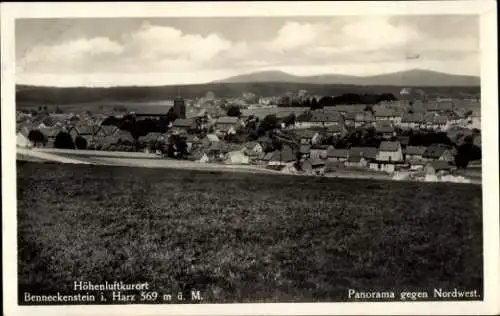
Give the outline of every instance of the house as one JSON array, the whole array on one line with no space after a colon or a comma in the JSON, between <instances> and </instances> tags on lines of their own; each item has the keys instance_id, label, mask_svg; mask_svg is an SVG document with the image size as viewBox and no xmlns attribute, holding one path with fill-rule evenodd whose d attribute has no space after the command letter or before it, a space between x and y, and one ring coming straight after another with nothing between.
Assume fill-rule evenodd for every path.
<instances>
[{"instance_id":1,"label":"house","mask_svg":"<svg viewBox=\"0 0 500 316\"><path fill-rule=\"evenodd\" d=\"M424 128L425 124L422 113L406 113L402 115L401 122L398 124L400 128L407 130Z\"/></svg>"},{"instance_id":2,"label":"house","mask_svg":"<svg viewBox=\"0 0 500 316\"><path fill-rule=\"evenodd\" d=\"M296 161L296 158L293 149L289 146L284 145L281 150L276 150L272 153L272 157L269 161L268 165L279 165L288 165Z\"/></svg>"},{"instance_id":3,"label":"house","mask_svg":"<svg viewBox=\"0 0 500 316\"><path fill-rule=\"evenodd\" d=\"M397 124L401 123L402 118L402 114L398 111L396 109L388 108L381 108L376 111L374 117L375 117L375 121L389 121L395 124Z\"/></svg>"},{"instance_id":4,"label":"house","mask_svg":"<svg viewBox=\"0 0 500 316\"><path fill-rule=\"evenodd\" d=\"M225 163L228 164L249 164L250 162L250 158L244 153L240 150L235 150L237 151L232 151L227 153Z\"/></svg>"},{"instance_id":5,"label":"house","mask_svg":"<svg viewBox=\"0 0 500 316\"><path fill-rule=\"evenodd\" d=\"M165 137L162 133L156 132L151 132L153 133L148 133L148 134L139 138L139 142L143 144L149 144L147 145L161 143L159 142L165 141Z\"/></svg>"},{"instance_id":6,"label":"house","mask_svg":"<svg viewBox=\"0 0 500 316\"><path fill-rule=\"evenodd\" d=\"M378 154L377 152L376 159L377 161L388 162L402 162L403 160L403 156L401 144L397 141L382 141L379 147Z\"/></svg>"},{"instance_id":7,"label":"house","mask_svg":"<svg viewBox=\"0 0 500 316\"><path fill-rule=\"evenodd\" d=\"M301 155L301 158L306 158L304 159L310 158L311 150L311 146L306 144L301 144L299 148L299 151Z\"/></svg>"},{"instance_id":8,"label":"house","mask_svg":"<svg viewBox=\"0 0 500 316\"><path fill-rule=\"evenodd\" d=\"M84 124L79 124L69 128L68 132L72 137L74 139L79 136L84 138L88 141L93 139L94 136L99 129L101 127L97 126Z\"/></svg>"},{"instance_id":9,"label":"house","mask_svg":"<svg viewBox=\"0 0 500 316\"><path fill-rule=\"evenodd\" d=\"M366 159L368 161L375 160L377 157L377 152L378 152L377 148L373 147L351 147L349 150L349 157L362 157Z\"/></svg>"},{"instance_id":10,"label":"house","mask_svg":"<svg viewBox=\"0 0 500 316\"><path fill-rule=\"evenodd\" d=\"M367 126L374 125L375 121L375 119L372 113L368 111L364 111L364 112L355 114L355 118L354 127L356 128L364 126Z\"/></svg>"},{"instance_id":11,"label":"house","mask_svg":"<svg viewBox=\"0 0 500 316\"><path fill-rule=\"evenodd\" d=\"M185 135L183 135L183 137L187 145L187 151L190 152L191 152L194 147L201 144L201 142L199 138L195 135L189 134Z\"/></svg>"},{"instance_id":12,"label":"house","mask_svg":"<svg viewBox=\"0 0 500 316\"><path fill-rule=\"evenodd\" d=\"M256 153L262 153L264 148L263 147L259 142L255 141L251 141L244 144L244 147L247 152Z\"/></svg>"},{"instance_id":13,"label":"house","mask_svg":"<svg viewBox=\"0 0 500 316\"><path fill-rule=\"evenodd\" d=\"M345 126L355 126L356 118L357 113L355 112L346 112L344 115L344 120Z\"/></svg>"},{"instance_id":14,"label":"house","mask_svg":"<svg viewBox=\"0 0 500 316\"><path fill-rule=\"evenodd\" d=\"M453 166L446 161L441 161L437 160L439 161L432 161L428 163L425 167L425 173L428 175L442 175L450 172L453 168Z\"/></svg>"},{"instance_id":15,"label":"house","mask_svg":"<svg viewBox=\"0 0 500 316\"><path fill-rule=\"evenodd\" d=\"M327 145L319 145L317 144L310 147L310 157L313 159L326 159L328 158L327 153L329 146Z\"/></svg>"},{"instance_id":16,"label":"house","mask_svg":"<svg viewBox=\"0 0 500 316\"><path fill-rule=\"evenodd\" d=\"M422 156L424 160L436 160L453 161L454 158L452 152L449 148L448 146L441 144L433 144L429 146L428 146L426 150Z\"/></svg>"},{"instance_id":17,"label":"house","mask_svg":"<svg viewBox=\"0 0 500 316\"><path fill-rule=\"evenodd\" d=\"M327 138L330 137L342 137L346 135L347 133L347 128L346 126L342 124L337 124L339 125L328 126L325 131L325 135Z\"/></svg>"},{"instance_id":18,"label":"house","mask_svg":"<svg viewBox=\"0 0 500 316\"><path fill-rule=\"evenodd\" d=\"M171 128L173 133L178 134L188 133L189 132L196 129L196 123L194 119L195 118L177 118L172 124Z\"/></svg>"},{"instance_id":19,"label":"house","mask_svg":"<svg viewBox=\"0 0 500 316\"><path fill-rule=\"evenodd\" d=\"M405 150L404 149L405 160L422 160L423 158L423 156L427 148L424 146L407 146Z\"/></svg>"},{"instance_id":20,"label":"house","mask_svg":"<svg viewBox=\"0 0 500 316\"><path fill-rule=\"evenodd\" d=\"M410 141L410 137L408 136L401 136L401 135L396 137L396 140L399 141L403 149L403 150L408 146Z\"/></svg>"},{"instance_id":21,"label":"house","mask_svg":"<svg viewBox=\"0 0 500 316\"><path fill-rule=\"evenodd\" d=\"M274 153L275 152L267 152L269 153L262 152L256 157L255 162L258 164L265 164L265 165L269 164L270 161Z\"/></svg>"},{"instance_id":22,"label":"house","mask_svg":"<svg viewBox=\"0 0 500 316\"><path fill-rule=\"evenodd\" d=\"M202 163L207 163L210 161L205 149L198 149L194 151L188 156L188 160L189 160Z\"/></svg>"},{"instance_id":23,"label":"house","mask_svg":"<svg viewBox=\"0 0 500 316\"><path fill-rule=\"evenodd\" d=\"M448 117L443 115L433 116L431 123L430 121L430 128L431 128L438 131L446 131L446 130L448 126Z\"/></svg>"},{"instance_id":24,"label":"house","mask_svg":"<svg viewBox=\"0 0 500 316\"><path fill-rule=\"evenodd\" d=\"M375 129L377 134L381 135L384 139L389 139L396 135L396 132L394 127L390 122L382 121L377 121L375 125Z\"/></svg>"},{"instance_id":25,"label":"house","mask_svg":"<svg viewBox=\"0 0 500 316\"><path fill-rule=\"evenodd\" d=\"M117 143L132 144L135 142L135 141L130 132L124 130L120 130L116 132L110 139L116 139L118 140Z\"/></svg>"},{"instance_id":26,"label":"house","mask_svg":"<svg viewBox=\"0 0 500 316\"><path fill-rule=\"evenodd\" d=\"M345 168L345 162L343 161L329 161L329 159L326 163L325 168L325 173L336 172L337 170L341 170Z\"/></svg>"},{"instance_id":27,"label":"house","mask_svg":"<svg viewBox=\"0 0 500 316\"><path fill-rule=\"evenodd\" d=\"M298 130L294 130L295 137L298 139L300 144L314 144L318 143L320 139L320 135L318 131L309 129L296 129Z\"/></svg>"},{"instance_id":28,"label":"house","mask_svg":"<svg viewBox=\"0 0 500 316\"><path fill-rule=\"evenodd\" d=\"M240 126L240 123L239 118L235 117L225 116L221 117L219 117L216 121L214 125L214 130L219 133L226 134L236 134L236 132Z\"/></svg>"},{"instance_id":29,"label":"house","mask_svg":"<svg viewBox=\"0 0 500 316\"><path fill-rule=\"evenodd\" d=\"M326 110L321 109L315 110L310 112L309 115L301 115L296 119L295 126L299 128L324 127L338 125L344 125L344 119L340 112L336 111Z\"/></svg>"},{"instance_id":30,"label":"house","mask_svg":"<svg viewBox=\"0 0 500 316\"><path fill-rule=\"evenodd\" d=\"M23 131L18 131L16 135L16 145L17 147L26 148L31 148L33 145L33 143L29 140L28 135L30 135L22 132Z\"/></svg>"},{"instance_id":31,"label":"house","mask_svg":"<svg viewBox=\"0 0 500 316\"><path fill-rule=\"evenodd\" d=\"M41 128L39 129L44 135L47 139L49 144L52 144L55 140L60 131L60 129L53 127L51 128Z\"/></svg>"},{"instance_id":32,"label":"house","mask_svg":"<svg viewBox=\"0 0 500 316\"><path fill-rule=\"evenodd\" d=\"M100 125L95 132L95 136L97 137L101 137L113 135L119 130L117 126L111 125Z\"/></svg>"},{"instance_id":33,"label":"house","mask_svg":"<svg viewBox=\"0 0 500 316\"><path fill-rule=\"evenodd\" d=\"M426 162L420 159L414 159L412 160L407 160L408 163L410 167L410 170L413 171L421 170L425 167L426 163Z\"/></svg>"},{"instance_id":34,"label":"house","mask_svg":"<svg viewBox=\"0 0 500 316\"><path fill-rule=\"evenodd\" d=\"M347 160L345 162L345 166L350 167L358 167L356 168L366 167L368 163L368 161L364 157L356 155L357 156L349 156Z\"/></svg>"},{"instance_id":35,"label":"house","mask_svg":"<svg viewBox=\"0 0 500 316\"><path fill-rule=\"evenodd\" d=\"M207 134L205 138L207 140L211 143L212 142L219 142L220 140L218 136L214 134Z\"/></svg>"},{"instance_id":36,"label":"house","mask_svg":"<svg viewBox=\"0 0 500 316\"><path fill-rule=\"evenodd\" d=\"M322 175L325 171L325 164L326 166L325 160L308 158L304 160L301 164L301 168L305 173L312 174Z\"/></svg>"},{"instance_id":37,"label":"house","mask_svg":"<svg viewBox=\"0 0 500 316\"><path fill-rule=\"evenodd\" d=\"M348 159L349 155L349 150L347 149L336 149L332 146L329 146L327 152L327 157L329 161L345 161Z\"/></svg>"}]
</instances>

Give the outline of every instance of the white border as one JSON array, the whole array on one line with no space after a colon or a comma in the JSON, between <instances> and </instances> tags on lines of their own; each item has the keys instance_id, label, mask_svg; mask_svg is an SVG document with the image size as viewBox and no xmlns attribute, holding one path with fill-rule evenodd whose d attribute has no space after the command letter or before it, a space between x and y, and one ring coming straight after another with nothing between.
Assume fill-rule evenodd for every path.
<instances>
[{"instance_id":1,"label":"white border","mask_svg":"<svg viewBox=\"0 0 500 316\"><path fill-rule=\"evenodd\" d=\"M476 1L388 2L266 2L156 3L1 3L1 10L1 78L2 158L3 262L4 288L4 315L59 314L84 315L106 314L129 315L172 314L181 315L280 315L372 314L376 315L387 314L454 314L458 315L475 314L491 315L500 313L500 305L497 301L500 290L499 267L499 240L498 125L497 30L496 1ZM298 303L170 305L86 306L39 306L35 307L17 306L17 275L16 200L15 141L15 79L14 18L99 17L156 17L179 16L189 17L214 16L315 16L342 15L403 15L438 14L442 15L463 14L480 14L482 124L483 167L484 279L485 293L483 302L437 302L427 303L417 302L395 303Z\"/></svg>"}]
</instances>

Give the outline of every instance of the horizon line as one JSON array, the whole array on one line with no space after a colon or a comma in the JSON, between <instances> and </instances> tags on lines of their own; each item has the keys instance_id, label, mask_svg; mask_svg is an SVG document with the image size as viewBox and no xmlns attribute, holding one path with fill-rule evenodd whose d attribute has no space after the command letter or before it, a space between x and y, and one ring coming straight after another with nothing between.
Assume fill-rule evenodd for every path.
<instances>
[{"instance_id":1,"label":"horizon line","mask_svg":"<svg viewBox=\"0 0 500 316\"><path fill-rule=\"evenodd\" d=\"M458 76L471 77L480 79L481 75L462 74L452 73L422 68L412 68L412 69L365 75L354 75L339 73L321 73L302 75L277 69L266 69L240 73L235 75L230 75L220 79L215 79L210 81L177 83L160 83L156 84L153 82L146 84L124 84L108 85L107 82L96 82L88 84L80 85L34 84L18 82L15 82L15 86L25 86L53 88L107 88L130 87L156 87L197 85L218 84L225 83L223 84L234 83L240 84L249 83L288 83L314 85L338 85L361 86L371 86L364 84L323 83L296 82L280 81L259 81L225 82L226 80L237 77L262 73L270 72L280 73L299 78L306 78L322 76L342 76L362 79L367 78L386 75L393 75L397 74L417 71L421 71L453 76ZM407 85L388 85L370 84L374 86L391 86L398 87ZM47 74L46 75L52 76L56 74ZM43 74L33 74L36 75L45 75ZM138 74L130 74L134 76Z\"/></svg>"}]
</instances>

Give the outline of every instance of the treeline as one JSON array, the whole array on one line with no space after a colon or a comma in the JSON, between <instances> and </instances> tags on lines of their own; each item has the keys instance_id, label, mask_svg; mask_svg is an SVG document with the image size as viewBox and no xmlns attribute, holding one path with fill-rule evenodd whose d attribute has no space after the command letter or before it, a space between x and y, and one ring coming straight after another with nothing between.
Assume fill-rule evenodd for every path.
<instances>
[{"instance_id":1,"label":"treeline","mask_svg":"<svg viewBox=\"0 0 500 316\"><path fill-rule=\"evenodd\" d=\"M68 104L91 102L120 101L150 101L170 99L178 95L178 90L183 97L190 98L204 97L208 91L212 91L215 95L223 97L238 97L245 93L252 93L259 96L272 96L283 95L291 91L298 91L304 89L313 94L322 95L363 94L374 94L391 93L397 96L403 87L385 86L368 86L317 84L287 83L210 83L208 84L167 86L147 87L141 87L135 86L129 87L93 88L81 87L69 88L22 86L16 86L16 102L23 103ZM463 93L473 94L479 93L480 87L424 87L427 93L436 93L452 97L458 97Z\"/></svg>"},{"instance_id":2,"label":"treeline","mask_svg":"<svg viewBox=\"0 0 500 316\"><path fill-rule=\"evenodd\" d=\"M306 98L301 100L295 99L290 100L282 99L278 104L279 107L307 107L312 109L316 109L321 108L328 106L344 105L363 104L369 105L376 104L386 101L393 101L398 100L394 94L390 93L370 94L366 93L362 94L352 93L345 93L340 95L332 97L330 96L324 96L318 100L315 98Z\"/></svg>"}]
</instances>

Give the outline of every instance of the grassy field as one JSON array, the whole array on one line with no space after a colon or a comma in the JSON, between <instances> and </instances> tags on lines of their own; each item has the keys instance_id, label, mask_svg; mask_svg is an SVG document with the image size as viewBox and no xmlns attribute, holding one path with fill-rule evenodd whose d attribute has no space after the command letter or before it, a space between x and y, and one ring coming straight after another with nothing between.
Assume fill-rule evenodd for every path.
<instances>
[{"instance_id":1,"label":"grassy field","mask_svg":"<svg viewBox=\"0 0 500 316\"><path fill-rule=\"evenodd\" d=\"M302 302L346 300L347 289L425 289L435 287L477 289L482 291L482 210L480 185L420 183L346 179L334 179L178 170L28 163L18 164L18 217L19 295L26 291L36 294L71 291L73 282L79 280L97 283L116 280L126 282L150 282L153 289L161 293L188 292L193 289L200 290L205 302Z\"/></svg>"}]
</instances>

